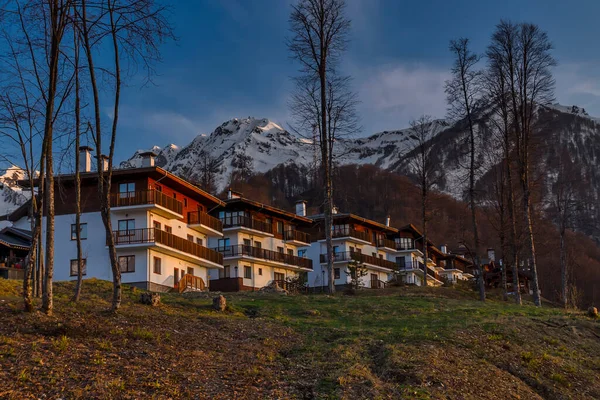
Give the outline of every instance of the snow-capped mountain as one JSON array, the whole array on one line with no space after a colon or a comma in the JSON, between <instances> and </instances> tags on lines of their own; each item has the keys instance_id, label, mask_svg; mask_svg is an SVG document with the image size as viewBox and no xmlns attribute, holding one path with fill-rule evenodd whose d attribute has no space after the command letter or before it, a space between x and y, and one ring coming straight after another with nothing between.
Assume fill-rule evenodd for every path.
<instances>
[{"instance_id":1,"label":"snow-capped mountain","mask_svg":"<svg viewBox=\"0 0 600 400\"><path fill-rule=\"evenodd\" d=\"M0 172L0 216L8 214L15 210L29 198L29 193L21 189L17 184L18 180L24 179L27 173L22 169L13 165L5 170Z\"/></svg>"},{"instance_id":2,"label":"snow-capped mountain","mask_svg":"<svg viewBox=\"0 0 600 400\"><path fill-rule=\"evenodd\" d=\"M180 150L172 144L164 149L154 147L154 151L159 153L157 164L187 179L198 180L208 164L216 177L216 187L218 191L225 189L233 172L254 173L264 173L280 165L294 165L307 171L318 158L318 150L312 140L294 135L270 120L249 118L228 120L208 135L200 135ZM545 125L536 139L536 158L547 196L551 196L552 186L556 180L558 161L557 155L567 150L573 163L579 167L591 200L600 203L600 119L589 116L585 110L576 106L557 105L538 108L538 117ZM384 131L364 138L340 139L336 142L336 161L340 164L372 164L381 168L407 175L411 175L416 143L413 131L409 128L395 131ZM459 198L463 195L467 161L467 125L462 121L433 120L427 127L432 138L434 158L438 173L437 189ZM477 117L476 127L482 138L476 143L479 150L478 173L480 186L491 180L490 171L500 160L500 146L494 139L495 114L489 110L482 110ZM586 215L594 221L600 221L600 209L591 203L586 210ZM139 165L139 150L132 158L122 164L123 167ZM593 226L588 234L600 239L600 234Z\"/></svg>"}]
</instances>

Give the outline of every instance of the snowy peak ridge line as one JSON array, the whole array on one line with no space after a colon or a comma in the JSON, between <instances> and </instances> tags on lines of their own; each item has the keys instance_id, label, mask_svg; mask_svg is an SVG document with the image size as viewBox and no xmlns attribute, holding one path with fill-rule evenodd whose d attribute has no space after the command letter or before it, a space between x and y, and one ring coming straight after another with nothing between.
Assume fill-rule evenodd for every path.
<instances>
[{"instance_id":1,"label":"snowy peak ridge line","mask_svg":"<svg viewBox=\"0 0 600 400\"><path fill-rule=\"evenodd\" d=\"M208 164L216 176L216 190L223 190L227 185L233 172L262 173L281 165L294 165L300 168L308 168L315 165L319 153L311 139L295 136L268 118L233 118L221 124L210 135L199 135L190 143L180 149L168 146L160 150L157 164L191 181L198 180ZM367 137L337 140L336 161L341 164L372 164L381 168L411 175L410 154L416 144L410 128L379 132ZM439 119L430 122L429 128L433 137L434 148L441 173L438 189L460 198L461 168L465 151L467 130L464 123ZM600 132L600 120L589 116L584 109L577 106L554 105L539 108L548 119L553 115L565 124L575 116L578 121L589 121L589 127L575 129L562 127L570 136L579 133L594 137L596 131ZM493 121L496 117L492 110L481 110L478 119L479 129L488 129L494 126ZM121 164L125 167L138 166L141 162L138 150L130 160ZM483 142L478 144L482 151L491 145ZM481 172L483 177L492 164L485 166Z\"/></svg>"}]
</instances>

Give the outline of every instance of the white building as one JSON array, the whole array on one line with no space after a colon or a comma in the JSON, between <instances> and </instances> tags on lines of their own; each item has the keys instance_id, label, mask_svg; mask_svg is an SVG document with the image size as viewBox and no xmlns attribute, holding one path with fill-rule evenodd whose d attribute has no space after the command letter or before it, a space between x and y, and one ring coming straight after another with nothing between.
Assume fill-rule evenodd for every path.
<instances>
[{"instance_id":1,"label":"white building","mask_svg":"<svg viewBox=\"0 0 600 400\"><path fill-rule=\"evenodd\" d=\"M358 261L365 268L367 275L360 277L360 286L367 288L383 288L392 277L396 268L395 260L391 260L390 252L395 251L385 246L385 241L389 235L397 234L397 229L374 221L351 214L334 213L333 218L333 226L334 284L339 288L347 287L351 282L351 270L349 266ZM325 239L324 215L317 215L309 217L314 221L313 232L313 241L310 247L306 248L307 256L312 259L315 266L313 271L308 273L308 286L315 288L328 287L329 278L327 272L327 255Z\"/></svg>"},{"instance_id":2,"label":"white building","mask_svg":"<svg viewBox=\"0 0 600 400\"><path fill-rule=\"evenodd\" d=\"M222 269L222 255L206 247L210 239L222 237L222 225L219 220L210 216L207 211L224 203L208 193L154 165L154 153L145 153L142 168L114 170L111 189L111 220L117 256L123 283L155 291L165 291L182 287L181 279L185 276L185 285L199 289L205 288L209 280L208 271ZM82 195L81 234L84 264L84 278L112 279L105 229L101 216L97 186L97 173L91 171L91 149L83 147L81 151L81 189ZM55 226L54 277L56 281L74 280L77 276L77 261L74 192L74 175L62 175L55 178L56 209ZM43 234L45 248L45 231Z\"/></svg>"},{"instance_id":3,"label":"white building","mask_svg":"<svg viewBox=\"0 0 600 400\"><path fill-rule=\"evenodd\" d=\"M223 254L224 268L210 271L211 290L231 291L254 290L264 287L275 281L281 286L285 287L288 281L303 277L313 269L313 262L305 256L305 251L300 249L310 243L310 237L306 232L313 222L304 216L306 207L300 203L296 214L244 198L239 194L230 190L224 204L214 209L211 214L218 217L223 224L223 238L210 238L209 246Z\"/></svg>"}]
</instances>

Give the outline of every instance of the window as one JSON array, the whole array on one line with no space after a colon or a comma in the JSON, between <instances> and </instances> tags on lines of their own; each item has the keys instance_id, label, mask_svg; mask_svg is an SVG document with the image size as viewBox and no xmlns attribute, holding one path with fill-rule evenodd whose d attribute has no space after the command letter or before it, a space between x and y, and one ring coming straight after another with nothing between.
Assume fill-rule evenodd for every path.
<instances>
[{"instance_id":1,"label":"window","mask_svg":"<svg viewBox=\"0 0 600 400\"><path fill-rule=\"evenodd\" d=\"M203 245L203 241L202 238L197 237L196 239L196 243L199 245Z\"/></svg>"},{"instance_id":2,"label":"window","mask_svg":"<svg viewBox=\"0 0 600 400\"><path fill-rule=\"evenodd\" d=\"M230 267L231 266L228 265L224 266L224 268L223 273L225 278L230 278Z\"/></svg>"},{"instance_id":3,"label":"window","mask_svg":"<svg viewBox=\"0 0 600 400\"><path fill-rule=\"evenodd\" d=\"M153 258L154 264L153 272L156 274L162 274L162 262L161 258L157 257L155 257Z\"/></svg>"},{"instance_id":4,"label":"window","mask_svg":"<svg viewBox=\"0 0 600 400\"><path fill-rule=\"evenodd\" d=\"M333 253L334 255L338 253L339 247L337 246L333 246Z\"/></svg>"},{"instance_id":5,"label":"window","mask_svg":"<svg viewBox=\"0 0 600 400\"><path fill-rule=\"evenodd\" d=\"M78 274L78 261L77 259L73 259L71 260L70 261L70 276L77 276ZM82 275L86 275L86 264L87 259L83 259L80 261L82 261L81 265Z\"/></svg>"},{"instance_id":6,"label":"window","mask_svg":"<svg viewBox=\"0 0 600 400\"><path fill-rule=\"evenodd\" d=\"M188 233L187 238L187 240L193 242L194 242L194 238L193 235L189 235Z\"/></svg>"},{"instance_id":7,"label":"window","mask_svg":"<svg viewBox=\"0 0 600 400\"><path fill-rule=\"evenodd\" d=\"M350 233L350 228L349 224L341 224L339 225L333 225L332 227L333 235L336 236L346 236Z\"/></svg>"},{"instance_id":8,"label":"window","mask_svg":"<svg viewBox=\"0 0 600 400\"><path fill-rule=\"evenodd\" d=\"M179 270L178 268L174 268L174 279L175 283L178 283L180 279L179 274Z\"/></svg>"},{"instance_id":9,"label":"window","mask_svg":"<svg viewBox=\"0 0 600 400\"><path fill-rule=\"evenodd\" d=\"M377 257L377 253L376 252L372 252L372 256L375 257Z\"/></svg>"},{"instance_id":10,"label":"window","mask_svg":"<svg viewBox=\"0 0 600 400\"><path fill-rule=\"evenodd\" d=\"M283 222L281 221L277 221L277 233L279 234L283 234L284 226L283 227Z\"/></svg>"},{"instance_id":11,"label":"window","mask_svg":"<svg viewBox=\"0 0 600 400\"><path fill-rule=\"evenodd\" d=\"M119 197L122 198L134 197L135 187L135 183L122 183L120 184L119 185Z\"/></svg>"},{"instance_id":12,"label":"window","mask_svg":"<svg viewBox=\"0 0 600 400\"><path fill-rule=\"evenodd\" d=\"M80 239L82 240L86 240L87 238L87 223L80 223ZM76 240L77 238L77 224L71 224L71 240Z\"/></svg>"},{"instance_id":13,"label":"window","mask_svg":"<svg viewBox=\"0 0 600 400\"><path fill-rule=\"evenodd\" d=\"M244 266L244 278L247 279L251 279L252 277L252 270L250 266Z\"/></svg>"},{"instance_id":14,"label":"window","mask_svg":"<svg viewBox=\"0 0 600 400\"><path fill-rule=\"evenodd\" d=\"M173 199L177 199L177 193L173 193Z\"/></svg>"},{"instance_id":15,"label":"window","mask_svg":"<svg viewBox=\"0 0 600 400\"><path fill-rule=\"evenodd\" d=\"M414 249L414 242L412 238L397 238L396 241L397 246L404 250L409 249Z\"/></svg>"},{"instance_id":16,"label":"window","mask_svg":"<svg viewBox=\"0 0 600 400\"><path fill-rule=\"evenodd\" d=\"M129 236L134 235L135 225L135 220L133 219L129 219L125 220L119 220L118 222L118 226L119 236Z\"/></svg>"},{"instance_id":17,"label":"window","mask_svg":"<svg viewBox=\"0 0 600 400\"><path fill-rule=\"evenodd\" d=\"M278 245L277 250L277 252L282 254L284 253L284 249L283 247L279 247Z\"/></svg>"},{"instance_id":18,"label":"window","mask_svg":"<svg viewBox=\"0 0 600 400\"><path fill-rule=\"evenodd\" d=\"M172 233L172 227L170 226L166 226L165 224L165 231L168 233Z\"/></svg>"},{"instance_id":19,"label":"window","mask_svg":"<svg viewBox=\"0 0 600 400\"><path fill-rule=\"evenodd\" d=\"M272 219L270 218L266 218L265 221L266 226L269 228L273 227L272 226Z\"/></svg>"},{"instance_id":20,"label":"window","mask_svg":"<svg viewBox=\"0 0 600 400\"><path fill-rule=\"evenodd\" d=\"M162 186L157 184L155 184L155 190L159 192L162 192Z\"/></svg>"},{"instance_id":21,"label":"window","mask_svg":"<svg viewBox=\"0 0 600 400\"><path fill-rule=\"evenodd\" d=\"M262 275L262 268L259 268L258 271L258 273L261 277Z\"/></svg>"},{"instance_id":22,"label":"window","mask_svg":"<svg viewBox=\"0 0 600 400\"><path fill-rule=\"evenodd\" d=\"M192 276L194 276L194 269L191 267L187 267L187 274L188 274Z\"/></svg>"},{"instance_id":23,"label":"window","mask_svg":"<svg viewBox=\"0 0 600 400\"><path fill-rule=\"evenodd\" d=\"M251 240L249 239L243 239L243 242L244 246L251 247Z\"/></svg>"},{"instance_id":24,"label":"window","mask_svg":"<svg viewBox=\"0 0 600 400\"><path fill-rule=\"evenodd\" d=\"M285 279L285 275L283 273L275 272L274 273L274 280L277 281L284 281Z\"/></svg>"},{"instance_id":25,"label":"window","mask_svg":"<svg viewBox=\"0 0 600 400\"><path fill-rule=\"evenodd\" d=\"M222 250L229 248L230 244L230 240L229 238L226 238L222 239L218 239L218 248Z\"/></svg>"},{"instance_id":26,"label":"window","mask_svg":"<svg viewBox=\"0 0 600 400\"><path fill-rule=\"evenodd\" d=\"M135 272L135 258L134 254L129 256L119 256L118 261L120 268L121 272L124 273Z\"/></svg>"},{"instance_id":27,"label":"window","mask_svg":"<svg viewBox=\"0 0 600 400\"><path fill-rule=\"evenodd\" d=\"M254 247L259 248L259 249L262 248L262 243L258 241L254 241Z\"/></svg>"},{"instance_id":28,"label":"window","mask_svg":"<svg viewBox=\"0 0 600 400\"><path fill-rule=\"evenodd\" d=\"M293 257L293 249L287 249L287 253L288 255L292 255Z\"/></svg>"},{"instance_id":29,"label":"window","mask_svg":"<svg viewBox=\"0 0 600 400\"><path fill-rule=\"evenodd\" d=\"M349 247L350 253L354 253L355 249L353 246L351 246Z\"/></svg>"},{"instance_id":30,"label":"window","mask_svg":"<svg viewBox=\"0 0 600 400\"><path fill-rule=\"evenodd\" d=\"M160 230L162 229L162 226L160 222L156 221L154 221L153 224L154 228Z\"/></svg>"},{"instance_id":31,"label":"window","mask_svg":"<svg viewBox=\"0 0 600 400\"><path fill-rule=\"evenodd\" d=\"M184 207L187 207L188 205L187 198L184 197L183 200Z\"/></svg>"},{"instance_id":32,"label":"window","mask_svg":"<svg viewBox=\"0 0 600 400\"><path fill-rule=\"evenodd\" d=\"M304 249L300 249L302 250L298 250L298 257L304 258L305 256L306 258L306 251L308 250Z\"/></svg>"},{"instance_id":33,"label":"window","mask_svg":"<svg viewBox=\"0 0 600 400\"><path fill-rule=\"evenodd\" d=\"M334 268L334 279L340 279L340 268Z\"/></svg>"}]
</instances>

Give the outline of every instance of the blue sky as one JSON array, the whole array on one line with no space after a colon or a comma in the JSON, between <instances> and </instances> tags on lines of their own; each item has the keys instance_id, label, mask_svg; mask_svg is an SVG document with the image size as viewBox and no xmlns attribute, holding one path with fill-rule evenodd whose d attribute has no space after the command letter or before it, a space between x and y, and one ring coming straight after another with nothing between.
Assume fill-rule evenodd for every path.
<instances>
[{"instance_id":1,"label":"blue sky","mask_svg":"<svg viewBox=\"0 0 600 400\"><path fill-rule=\"evenodd\" d=\"M380 131L406 127L410 120L424 114L444 118L446 108L443 84L448 77L451 60L447 45L450 39L463 36L472 39L474 51L483 52L496 23L502 18L536 23L546 30L555 46L555 55L560 65L554 70L557 83L556 98L562 104L583 106L592 115L600 116L600 25L596 22L600 11L600 1L531 0L475 1L422 0L418 1L386 0L348 0L348 16L352 21L351 43L342 64L342 70L354 77L354 88L361 102L359 109L364 136ZM285 44L291 2L282 0L173 0L172 20L178 40L162 47L163 62L156 66L154 85L142 87L131 85L125 89L122 104L117 159L128 158L136 149L172 143L186 146L197 134L213 132L214 128L230 118L251 116L269 118L285 126L290 120L286 102L291 88L290 77L296 73L297 66L289 57Z\"/></svg>"}]
</instances>

